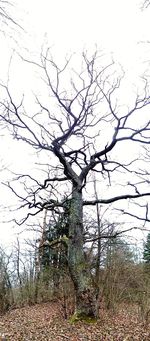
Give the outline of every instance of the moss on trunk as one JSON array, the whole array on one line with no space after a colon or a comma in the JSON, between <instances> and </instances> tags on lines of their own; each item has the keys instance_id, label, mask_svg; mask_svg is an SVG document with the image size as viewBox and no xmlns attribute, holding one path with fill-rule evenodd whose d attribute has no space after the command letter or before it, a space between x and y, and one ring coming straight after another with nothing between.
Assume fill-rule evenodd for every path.
<instances>
[{"instance_id":1,"label":"moss on trunk","mask_svg":"<svg viewBox=\"0 0 150 341\"><path fill-rule=\"evenodd\" d=\"M88 315L79 314L75 312L70 318L69 321L71 324L74 324L81 321L89 324L93 324L97 322L98 320L98 318L94 317L86 316Z\"/></svg>"},{"instance_id":2,"label":"moss on trunk","mask_svg":"<svg viewBox=\"0 0 150 341\"><path fill-rule=\"evenodd\" d=\"M93 286L91 275L88 265L86 263L84 251L83 224L83 211L82 192L77 189L73 188L73 192L71 201L70 205L69 228L68 255L68 263L71 277L74 285L76 296L76 307L75 316L81 317L94 318L96 317L96 296L95 289Z\"/></svg>"}]
</instances>

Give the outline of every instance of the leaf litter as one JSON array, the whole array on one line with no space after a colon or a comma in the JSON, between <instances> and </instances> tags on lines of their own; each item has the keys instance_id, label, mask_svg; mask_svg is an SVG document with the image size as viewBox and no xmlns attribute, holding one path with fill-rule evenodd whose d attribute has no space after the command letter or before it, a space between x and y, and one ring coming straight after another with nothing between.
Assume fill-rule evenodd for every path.
<instances>
[{"instance_id":1,"label":"leaf litter","mask_svg":"<svg viewBox=\"0 0 150 341\"><path fill-rule=\"evenodd\" d=\"M95 324L89 324L81 322L78 322L74 324L70 324L68 320L65 320L62 308L60 304L55 302L49 302L15 309L8 312L4 315L0 317L0 340L11 341L43 341L41 340L50 341L124 341L150 341L150 324L145 325L145 323L138 317L137 309L128 305L119 307L117 312L110 312L104 309L100 310L100 318Z\"/></svg>"}]
</instances>

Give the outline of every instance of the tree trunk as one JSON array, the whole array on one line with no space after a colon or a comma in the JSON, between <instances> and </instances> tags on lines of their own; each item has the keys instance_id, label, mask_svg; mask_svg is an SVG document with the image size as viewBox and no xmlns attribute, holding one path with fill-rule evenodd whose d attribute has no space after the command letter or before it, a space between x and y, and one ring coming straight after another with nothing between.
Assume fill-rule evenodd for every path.
<instances>
[{"instance_id":1,"label":"tree trunk","mask_svg":"<svg viewBox=\"0 0 150 341\"><path fill-rule=\"evenodd\" d=\"M70 207L70 218L69 233L68 256L68 263L71 277L74 285L76 297L76 307L75 314L77 318L96 317L96 296L95 289L92 282L92 278L90 272L86 263L83 245L84 245L83 234L83 211L82 192L77 189L78 188L73 188L73 192Z\"/></svg>"}]
</instances>

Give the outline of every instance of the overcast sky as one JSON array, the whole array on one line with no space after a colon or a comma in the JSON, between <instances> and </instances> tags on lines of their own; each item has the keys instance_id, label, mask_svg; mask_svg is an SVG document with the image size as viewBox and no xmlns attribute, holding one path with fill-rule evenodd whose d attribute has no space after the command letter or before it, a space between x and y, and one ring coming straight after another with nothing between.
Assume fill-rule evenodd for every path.
<instances>
[{"instance_id":1,"label":"overcast sky","mask_svg":"<svg viewBox=\"0 0 150 341\"><path fill-rule=\"evenodd\" d=\"M22 7L22 14L24 17L24 22L23 24L30 34L33 39L34 43L33 49L43 43L44 37L47 38L49 45L55 45L60 55L70 51L75 51L84 47L90 48L97 44L98 48L110 52L114 53L116 59L120 61L124 65L132 66L145 60L145 49L139 43L149 40L149 33L150 19L149 21L150 9L141 12L140 6L141 2L138 0L111 0L92 0L94 1L78 0L74 1L66 0L61 1L57 0L53 1L49 0L40 1L32 0L18 1L18 5Z\"/></svg>"},{"instance_id":2,"label":"overcast sky","mask_svg":"<svg viewBox=\"0 0 150 341\"><path fill-rule=\"evenodd\" d=\"M116 61L120 63L128 75L128 79L133 83L137 81L139 75L148 70L150 57L150 45L148 42L150 39L150 8L141 12L141 7L142 1L132 0L94 0L90 1L86 0L57 0L53 1L49 0L15 0L16 6L12 12L15 16L15 19L24 27L24 32L18 29L6 29L6 35L0 34L1 49L0 60L0 79L5 82L8 76L10 58L13 54L13 64L10 74L13 78L14 92L19 91L24 88L27 90L30 86L34 89L34 79L30 74L26 72L26 67L18 63L17 55L13 52L15 49L21 53L36 58L40 52L42 44L53 47L54 52L60 59L66 54L86 49L91 50L96 46L100 50L107 55L112 55ZM27 161L24 155L28 155L28 148L24 148L24 154L22 154L22 148L18 144L12 143L8 137L2 137L0 156L5 164L13 168L24 167ZM2 241L6 241L10 232L6 224L1 223L0 228L0 236ZM1 190L1 204L5 196L5 205L9 201L6 192ZM13 39L9 38L12 34Z\"/></svg>"}]
</instances>

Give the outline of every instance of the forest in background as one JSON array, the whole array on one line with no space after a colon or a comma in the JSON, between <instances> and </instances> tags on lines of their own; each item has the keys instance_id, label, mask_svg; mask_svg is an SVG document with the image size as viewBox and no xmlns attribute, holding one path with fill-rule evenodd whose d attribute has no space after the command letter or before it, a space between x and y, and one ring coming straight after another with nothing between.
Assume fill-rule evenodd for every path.
<instances>
[{"instance_id":1,"label":"forest in background","mask_svg":"<svg viewBox=\"0 0 150 341\"><path fill-rule=\"evenodd\" d=\"M1 247L0 258L0 313L3 314L10 310L46 302L59 302L65 319L70 319L74 311L75 305L75 297L73 284L69 274L67 263L66 250L64 246L56 243L56 230L52 229L49 239L51 245L45 243L41 246L37 240L38 246L27 244L24 253L20 246L18 239L12 251L8 256ZM147 325L150 320L150 234L148 234L147 240L144 245L142 256L140 252L140 262L137 253L127 241L121 237L111 238L101 241L100 249L95 241L90 247L85 249L87 263L90 264L90 269L94 285L100 288L98 304L100 309L104 309L113 312L118 311L122 303L137 308L139 318Z\"/></svg>"}]
</instances>

